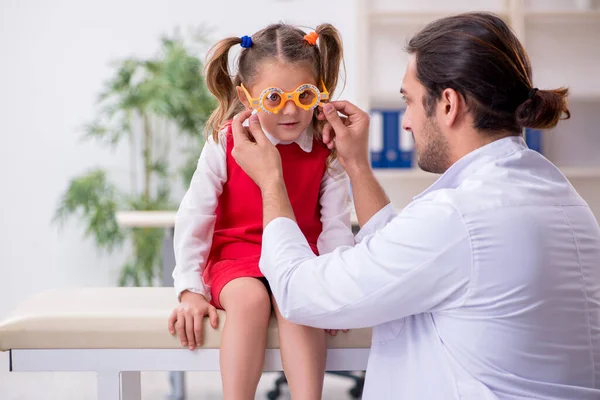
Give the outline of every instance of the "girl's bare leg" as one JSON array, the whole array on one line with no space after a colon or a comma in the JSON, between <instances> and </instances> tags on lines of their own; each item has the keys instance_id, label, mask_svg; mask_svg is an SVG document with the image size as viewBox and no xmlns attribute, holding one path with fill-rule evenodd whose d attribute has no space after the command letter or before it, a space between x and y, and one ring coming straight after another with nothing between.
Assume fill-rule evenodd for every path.
<instances>
[{"instance_id":1,"label":"girl's bare leg","mask_svg":"<svg viewBox=\"0 0 600 400\"><path fill-rule=\"evenodd\" d=\"M294 324L284 319L279 312L273 297L273 307L276 313L278 324L280 346L283 366L293 400L310 400L321 399L322 395L326 358L326 332L322 329L308 327Z\"/></svg>"},{"instance_id":2,"label":"girl's bare leg","mask_svg":"<svg viewBox=\"0 0 600 400\"><path fill-rule=\"evenodd\" d=\"M226 318L221 340L220 355L220 364L223 388L224 400L254 400L256 389L262 373L264 363L268 324L272 308L269 295L263 283L256 278L238 278L226 284L220 293L220 302L226 312Z\"/></svg>"}]
</instances>

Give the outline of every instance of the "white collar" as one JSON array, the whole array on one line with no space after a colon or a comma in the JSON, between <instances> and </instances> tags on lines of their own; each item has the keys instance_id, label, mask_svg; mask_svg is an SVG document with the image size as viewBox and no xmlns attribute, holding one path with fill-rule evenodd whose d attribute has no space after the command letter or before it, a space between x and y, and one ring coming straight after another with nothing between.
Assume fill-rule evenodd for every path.
<instances>
[{"instance_id":1,"label":"white collar","mask_svg":"<svg viewBox=\"0 0 600 400\"><path fill-rule=\"evenodd\" d=\"M282 144L286 144L297 143L302 150L308 153L312 152L313 140L313 132L312 125L308 125L310 126L293 142L287 141L282 141L263 129L265 135L273 145ZM243 124L244 126L248 126L248 119Z\"/></svg>"},{"instance_id":2,"label":"white collar","mask_svg":"<svg viewBox=\"0 0 600 400\"><path fill-rule=\"evenodd\" d=\"M423 192L413 198L415 200L424 196L428 193L434 190L446 188L456 188L469 176L480 167L485 164L505 157L516 152L528 148L521 136L509 136L492 142L475 150L461 158L456 162L445 172L428 188Z\"/></svg>"}]
</instances>

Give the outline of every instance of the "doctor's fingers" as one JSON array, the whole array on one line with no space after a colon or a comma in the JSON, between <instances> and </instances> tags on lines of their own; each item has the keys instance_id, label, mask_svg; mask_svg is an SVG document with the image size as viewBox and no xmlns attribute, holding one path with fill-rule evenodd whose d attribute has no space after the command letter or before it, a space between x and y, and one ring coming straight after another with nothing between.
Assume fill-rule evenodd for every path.
<instances>
[{"instance_id":1,"label":"doctor's fingers","mask_svg":"<svg viewBox=\"0 0 600 400\"><path fill-rule=\"evenodd\" d=\"M345 129L341 130L338 135L338 133L329 122L326 122L323 127L322 132L322 136L324 144L331 150L335 147L336 136L343 136L345 134L350 133ZM342 121L343 125L347 127L350 123L348 117L340 117L341 121Z\"/></svg>"},{"instance_id":2,"label":"doctor's fingers","mask_svg":"<svg viewBox=\"0 0 600 400\"><path fill-rule=\"evenodd\" d=\"M332 126L327 121L323 127L322 132L322 136L323 142L330 150L334 148L335 142L335 133L333 130Z\"/></svg>"},{"instance_id":3,"label":"doctor's fingers","mask_svg":"<svg viewBox=\"0 0 600 400\"><path fill-rule=\"evenodd\" d=\"M336 336L337 334L340 330L338 329L325 329L326 332L332 336ZM341 331L345 333L349 331L348 329L342 329Z\"/></svg>"}]
</instances>

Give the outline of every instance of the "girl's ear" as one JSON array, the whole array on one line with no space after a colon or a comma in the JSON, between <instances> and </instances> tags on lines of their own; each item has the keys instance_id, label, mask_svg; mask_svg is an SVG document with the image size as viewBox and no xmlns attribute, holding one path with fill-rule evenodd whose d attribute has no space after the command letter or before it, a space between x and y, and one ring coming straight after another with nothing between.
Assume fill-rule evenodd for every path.
<instances>
[{"instance_id":1,"label":"girl's ear","mask_svg":"<svg viewBox=\"0 0 600 400\"><path fill-rule=\"evenodd\" d=\"M240 101L244 106L246 109L250 109L250 103L248 99L247 98L246 94L243 89L239 86L236 87L237 96Z\"/></svg>"}]
</instances>

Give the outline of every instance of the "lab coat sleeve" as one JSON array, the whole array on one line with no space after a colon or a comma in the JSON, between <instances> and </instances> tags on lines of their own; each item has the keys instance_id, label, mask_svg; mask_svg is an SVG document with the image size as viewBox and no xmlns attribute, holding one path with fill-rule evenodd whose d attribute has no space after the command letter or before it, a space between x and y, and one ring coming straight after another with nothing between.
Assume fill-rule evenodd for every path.
<instances>
[{"instance_id":1,"label":"lab coat sleeve","mask_svg":"<svg viewBox=\"0 0 600 400\"><path fill-rule=\"evenodd\" d=\"M467 298L472 268L470 236L462 217L452 205L423 202L410 205L383 228L365 238L357 246L340 248L329 254L315 257L296 223L286 218L276 218L264 230L260 267L270 284L282 315L294 323L316 327L335 329L369 327L419 313L446 310L461 305Z\"/></svg>"},{"instance_id":2,"label":"lab coat sleeve","mask_svg":"<svg viewBox=\"0 0 600 400\"><path fill-rule=\"evenodd\" d=\"M397 213L393 207L391 203L390 203L384 207L380 210L368 220L357 234L355 238L356 243L362 242L364 238L374 234L379 230L383 228L397 216Z\"/></svg>"}]
</instances>

